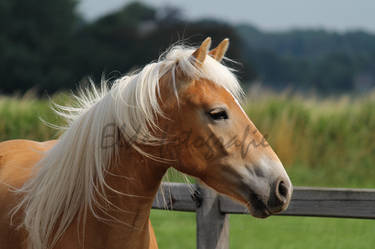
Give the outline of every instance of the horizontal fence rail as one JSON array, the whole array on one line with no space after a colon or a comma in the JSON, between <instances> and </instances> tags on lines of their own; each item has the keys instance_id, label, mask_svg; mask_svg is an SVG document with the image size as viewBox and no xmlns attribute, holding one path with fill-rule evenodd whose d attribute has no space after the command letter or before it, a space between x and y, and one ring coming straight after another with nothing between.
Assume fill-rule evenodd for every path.
<instances>
[{"instance_id":1,"label":"horizontal fence rail","mask_svg":"<svg viewBox=\"0 0 375 249\"><path fill-rule=\"evenodd\" d=\"M180 183L163 183L160 188L153 203L153 208L158 209L164 209L180 211L187 211L196 212L196 219L197 249L229 249L229 214L248 214L248 210L243 206L224 196L220 195L211 189L198 184L191 185ZM375 190L369 189L320 188L304 187L295 187L293 193L292 199L288 209L278 215L301 216L330 217L375 219Z\"/></svg>"},{"instance_id":2,"label":"horizontal fence rail","mask_svg":"<svg viewBox=\"0 0 375 249\"><path fill-rule=\"evenodd\" d=\"M299 187L294 187L292 199L288 209L278 215L301 216L336 217L347 218L358 218L375 219L375 190L371 189L361 189L329 188ZM164 209L180 211L191 211L195 212L205 199L213 197L208 196L204 196L200 190L202 187L195 184L190 185L181 183L163 183L157 195L153 204L153 208L158 209ZM236 214L248 214L248 209L227 197L219 195L219 209L221 213Z\"/></svg>"}]
</instances>

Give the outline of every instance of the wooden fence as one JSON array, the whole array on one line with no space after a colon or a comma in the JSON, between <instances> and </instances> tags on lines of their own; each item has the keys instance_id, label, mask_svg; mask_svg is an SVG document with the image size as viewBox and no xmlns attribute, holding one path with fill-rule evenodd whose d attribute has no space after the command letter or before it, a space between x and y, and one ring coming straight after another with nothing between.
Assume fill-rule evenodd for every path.
<instances>
[{"instance_id":1,"label":"wooden fence","mask_svg":"<svg viewBox=\"0 0 375 249\"><path fill-rule=\"evenodd\" d=\"M181 183L163 183L157 195L153 204L153 208L158 209L164 209L180 211L187 211L196 212L197 240L197 249L229 249L229 214L247 214L248 212L246 208L226 197L218 194L214 191L199 184L189 185ZM318 188L303 187L295 187L289 209L278 215L299 216L332 217L375 219L375 190L371 189Z\"/></svg>"}]
</instances>

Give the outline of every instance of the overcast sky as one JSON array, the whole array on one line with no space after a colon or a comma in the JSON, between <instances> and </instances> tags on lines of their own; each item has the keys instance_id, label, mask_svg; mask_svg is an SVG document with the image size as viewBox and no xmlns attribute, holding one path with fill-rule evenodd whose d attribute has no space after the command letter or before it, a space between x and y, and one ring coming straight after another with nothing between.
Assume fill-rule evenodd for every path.
<instances>
[{"instance_id":1,"label":"overcast sky","mask_svg":"<svg viewBox=\"0 0 375 249\"><path fill-rule=\"evenodd\" d=\"M169 0L145 0L141 1L156 7L167 5L173 5L183 10L184 15L189 18L212 17L229 21L233 23L248 23L253 24L265 30L282 30L299 27L321 28L332 29L342 31L353 29L362 29L375 32L375 0L272 0L260 0L256 1L248 0ZM92 19L118 8L130 2L130 0L82 0L79 9L87 19Z\"/></svg>"}]
</instances>

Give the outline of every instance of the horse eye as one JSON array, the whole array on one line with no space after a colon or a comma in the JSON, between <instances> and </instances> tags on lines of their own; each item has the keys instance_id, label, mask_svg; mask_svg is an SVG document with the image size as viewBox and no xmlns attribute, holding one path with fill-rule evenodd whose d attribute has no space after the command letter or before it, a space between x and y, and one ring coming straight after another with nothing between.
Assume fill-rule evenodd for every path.
<instances>
[{"instance_id":1,"label":"horse eye","mask_svg":"<svg viewBox=\"0 0 375 249\"><path fill-rule=\"evenodd\" d=\"M220 108L221 109L214 109L210 111L207 113L210 118L215 121L225 120L228 119L228 115L226 111Z\"/></svg>"}]
</instances>

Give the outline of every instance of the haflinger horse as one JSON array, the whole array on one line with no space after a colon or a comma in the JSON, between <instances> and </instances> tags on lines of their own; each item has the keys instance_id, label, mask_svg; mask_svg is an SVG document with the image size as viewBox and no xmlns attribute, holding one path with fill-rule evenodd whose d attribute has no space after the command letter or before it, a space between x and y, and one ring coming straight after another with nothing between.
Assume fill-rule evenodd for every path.
<instances>
[{"instance_id":1,"label":"haflinger horse","mask_svg":"<svg viewBox=\"0 0 375 249\"><path fill-rule=\"evenodd\" d=\"M149 218L151 207L163 177L169 167L195 177L210 187L246 205L253 216L263 218L285 210L291 199L292 185L282 163L244 112L238 102L242 95L242 90L232 70L221 62L230 42L226 38L214 49L210 51L211 38L207 38L198 48L174 46L162 55L158 61L147 65L141 70L117 79L109 89L104 82L101 89L91 88L82 91L76 98L79 104L74 107L57 106L55 110L67 120L68 125L58 140L39 142L24 140L13 140L0 143L0 249L75 249L79 248L100 249L153 249L158 248L155 236Z\"/></svg>"}]
</instances>

